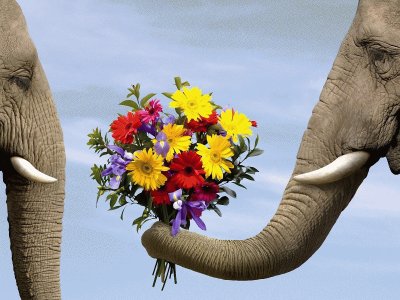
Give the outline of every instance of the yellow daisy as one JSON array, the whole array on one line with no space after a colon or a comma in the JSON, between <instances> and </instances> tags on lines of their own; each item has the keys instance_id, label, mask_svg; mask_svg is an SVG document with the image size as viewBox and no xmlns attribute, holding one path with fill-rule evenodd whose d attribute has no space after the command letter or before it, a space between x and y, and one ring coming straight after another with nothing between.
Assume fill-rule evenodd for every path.
<instances>
[{"instance_id":1,"label":"yellow daisy","mask_svg":"<svg viewBox=\"0 0 400 300\"><path fill-rule=\"evenodd\" d=\"M155 190L162 186L166 182L167 178L162 173L162 171L166 171L170 169L163 165L164 161L163 157L153 152L153 149L144 150L142 151L138 151L134 153L134 157L133 161L126 166L126 170L132 171L128 173L132 176L132 182L141 186L146 190Z\"/></svg>"},{"instance_id":2,"label":"yellow daisy","mask_svg":"<svg viewBox=\"0 0 400 300\"><path fill-rule=\"evenodd\" d=\"M231 145L228 139L225 137L217 135L213 135L211 136L207 136L207 141L210 147L210 148L202 144L197 144L197 153L201 156L201 160L207 177L212 176L212 179L216 179L221 180L223 177L223 173L222 169L228 173L232 172L229 170L235 166L229 161L227 159L235 155L231 148Z\"/></svg>"},{"instance_id":3,"label":"yellow daisy","mask_svg":"<svg viewBox=\"0 0 400 300\"><path fill-rule=\"evenodd\" d=\"M184 135L185 130L183 125L172 124L168 124L163 128L162 132L164 132L166 136L166 140L170 147L168 152L166 156L166 160L169 161L174 157L174 154L177 154L181 152L186 151L188 150L191 143L191 137L187 135Z\"/></svg>"},{"instance_id":4,"label":"yellow daisy","mask_svg":"<svg viewBox=\"0 0 400 300\"><path fill-rule=\"evenodd\" d=\"M170 107L182 109L188 120L188 121L195 120L199 120L201 117L208 118L213 111L213 107L211 103L211 95L207 94L202 96L202 91L197 87L190 88L183 87L183 90L178 90L171 96L173 100L170 104Z\"/></svg>"},{"instance_id":5,"label":"yellow daisy","mask_svg":"<svg viewBox=\"0 0 400 300\"><path fill-rule=\"evenodd\" d=\"M219 118L219 122L222 127L227 133L227 138L232 137L234 143L238 143L238 135L247 136L252 135L251 126L252 126L251 122L246 115L238 112L235 112L231 109L227 109L221 113Z\"/></svg>"}]
</instances>

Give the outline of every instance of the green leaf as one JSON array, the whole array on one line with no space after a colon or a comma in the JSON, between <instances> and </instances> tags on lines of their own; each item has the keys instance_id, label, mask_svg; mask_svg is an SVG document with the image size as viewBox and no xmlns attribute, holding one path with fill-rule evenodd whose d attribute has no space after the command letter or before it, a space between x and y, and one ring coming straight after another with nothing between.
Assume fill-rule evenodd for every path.
<instances>
[{"instance_id":1,"label":"green leaf","mask_svg":"<svg viewBox=\"0 0 400 300\"><path fill-rule=\"evenodd\" d=\"M110 207L109 211L115 210L120 208L123 206L115 206L111 208Z\"/></svg>"},{"instance_id":2,"label":"green leaf","mask_svg":"<svg viewBox=\"0 0 400 300\"><path fill-rule=\"evenodd\" d=\"M114 208L115 205L118 199L118 194L114 193L112 195L111 193L110 202L110 207L111 209Z\"/></svg>"},{"instance_id":3,"label":"green leaf","mask_svg":"<svg viewBox=\"0 0 400 300\"><path fill-rule=\"evenodd\" d=\"M261 155L264 151L258 148L254 148L249 154L248 157L252 157Z\"/></svg>"},{"instance_id":4,"label":"green leaf","mask_svg":"<svg viewBox=\"0 0 400 300\"><path fill-rule=\"evenodd\" d=\"M222 196L224 197L219 198L217 202L217 204L222 205L228 205L229 203L229 198L226 196Z\"/></svg>"},{"instance_id":5,"label":"green leaf","mask_svg":"<svg viewBox=\"0 0 400 300\"><path fill-rule=\"evenodd\" d=\"M141 99L140 103L141 107L143 107L144 108L147 104L148 100L156 95L155 93L151 93L147 95Z\"/></svg>"},{"instance_id":6,"label":"green leaf","mask_svg":"<svg viewBox=\"0 0 400 300\"><path fill-rule=\"evenodd\" d=\"M101 172L107 167L105 165L101 166L97 166L96 163L91 169L92 173L91 174L91 178L97 182L101 187L104 183L105 182L104 177L101 176Z\"/></svg>"},{"instance_id":7,"label":"green leaf","mask_svg":"<svg viewBox=\"0 0 400 300\"><path fill-rule=\"evenodd\" d=\"M140 85L138 82L134 88L134 94L137 99L139 99L140 95Z\"/></svg>"},{"instance_id":8,"label":"green leaf","mask_svg":"<svg viewBox=\"0 0 400 300\"><path fill-rule=\"evenodd\" d=\"M137 218L133 221L132 226L136 225L137 226L137 230L138 232L141 227L142 223L145 218L142 217L144 216L141 216Z\"/></svg>"},{"instance_id":9,"label":"green leaf","mask_svg":"<svg viewBox=\"0 0 400 300\"><path fill-rule=\"evenodd\" d=\"M222 214L218 207L213 203L210 203L208 207L209 210L211 210L211 209L215 211L219 217L222 217Z\"/></svg>"},{"instance_id":10,"label":"green leaf","mask_svg":"<svg viewBox=\"0 0 400 300\"><path fill-rule=\"evenodd\" d=\"M246 167L246 173L251 174L252 174L252 175L257 173L258 171L259 173L259 170L253 167Z\"/></svg>"},{"instance_id":11,"label":"green leaf","mask_svg":"<svg viewBox=\"0 0 400 300\"><path fill-rule=\"evenodd\" d=\"M123 220L123 218L124 212L127 206L125 206L122 211L120 217L121 220Z\"/></svg>"},{"instance_id":12,"label":"green leaf","mask_svg":"<svg viewBox=\"0 0 400 300\"><path fill-rule=\"evenodd\" d=\"M129 93L130 92L127 96L127 98L132 97L130 96L134 95L134 89L130 88L128 88ZM134 87L134 85L131 86Z\"/></svg>"},{"instance_id":13,"label":"green leaf","mask_svg":"<svg viewBox=\"0 0 400 300\"><path fill-rule=\"evenodd\" d=\"M183 87L191 86L189 85L191 84L187 81L184 82L180 85Z\"/></svg>"},{"instance_id":14,"label":"green leaf","mask_svg":"<svg viewBox=\"0 0 400 300\"><path fill-rule=\"evenodd\" d=\"M87 143L88 146L89 144L89 149L94 149L95 153L98 153L106 149L107 149L108 139L107 140L107 135L104 136L104 140L101 133L101 131L97 128L95 129L94 129L92 133L88 134L89 140Z\"/></svg>"},{"instance_id":15,"label":"green leaf","mask_svg":"<svg viewBox=\"0 0 400 300\"><path fill-rule=\"evenodd\" d=\"M245 178L249 180L254 181L255 179L251 176L247 174L244 173L240 175L241 178Z\"/></svg>"},{"instance_id":16,"label":"green leaf","mask_svg":"<svg viewBox=\"0 0 400 300\"><path fill-rule=\"evenodd\" d=\"M179 108L175 108L175 112L179 115L177 116L181 116L181 115L183 112L183 110ZM177 121L176 122L177 124Z\"/></svg>"},{"instance_id":17,"label":"green leaf","mask_svg":"<svg viewBox=\"0 0 400 300\"><path fill-rule=\"evenodd\" d=\"M101 196L105 193L105 191L101 189L99 189L97 195L96 202L96 206L97 208L98 201Z\"/></svg>"},{"instance_id":18,"label":"green leaf","mask_svg":"<svg viewBox=\"0 0 400 300\"><path fill-rule=\"evenodd\" d=\"M239 139L239 147L241 152L243 152L247 151L248 148L245 142L245 141L242 136L239 135L238 137Z\"/></svg>"},{"instance_id":19,"label":"green leaf","mask_svg":"<svg viewBox=\"0 0 400 300\"><path fill-rule=\"evenodd\" d=\"M256 148L258 144L259 140L259 136L258 133L255 141L255 146L254 147Z\"/></svg>"},{"instance_id":20,"label":"green leaf","mask_svg":"<svg viewBox=\"0 0 400 300\"><path fill-rule=\"evenodd\" d=\"M165 92L161 93L168 98L172 99L172 93Z\"/></svg>"},{"instance_id":21,"label":"green leaf","mask_svg":"<svg viewBox=\"0 0 400 300\"><path fill-rule=\"evenodd\" d=\"M237 196L236 192L233 190L225 186L221 186L223 187L220 187L220 191L221 190L230 196L234 198L238 197Z\"/></svg>"},{"instance_id":22,"label":"green leaf","mask_svg":"<svg viewBox=\"0 0 400 300\"><path fill-rule=\"evenodd\" d=\"M179 77L175 77L174 80L175 80L175 84L178 90L180 90L182 86L181 78Z\"/></svg>"},{"instance_id":23,"label":"green leaf","mask_svg":"<svg viewBox=\"0 0 400 300\"><path fill-rule=\"evenodd\" d=\"M126 197L125 195L121 195L118 201L118 203L122 206L126 204L127 204Z\"/></svg>"},{"instance_id":24,"label":"green leaf","mask_svg":"<svg viewBox=\"0 0 400 300\"><path fill-rule=\"evenodd\" d=\"M133 108L135 111L140 109L138 105L135 101L129 100L125 100L120 103L118 104L120 105L127 106Z\"/></svg>"},{"instance_id":25,"label":"green leaf","mask_svg":"<svg viewBox=\"0 0 400 300\"><path fill-rule=\"evenodd\" d=\"M239 182L237 182L233 181L232 183L236 185L245 189L248 189L246 187Z\"/></svg>"}]
</instances>

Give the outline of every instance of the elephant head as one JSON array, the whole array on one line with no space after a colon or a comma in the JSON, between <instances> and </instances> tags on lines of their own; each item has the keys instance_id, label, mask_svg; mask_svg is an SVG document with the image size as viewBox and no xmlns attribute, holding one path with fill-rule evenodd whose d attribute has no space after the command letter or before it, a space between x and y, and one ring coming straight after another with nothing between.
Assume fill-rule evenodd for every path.
<instances>
[{"instance_id":1,"label":"elephant head","mask_svg":"<svg viewBox=\"0 0 400 300\"><path fill-rule=\"evenodd\" d=\"M65 155L62 132L49 87L35 48L29 36L23 15L19 6L14 0L0 0L0 166L6 186L9 232L14 270L21 299L60 299L59 273L62 220L64 206L65 168Z\"/></svg>"},{"instance_id":2,"label":"elephant head","mask_svg":"<svg viewBox=\"0 0 400 300\"><path fill-rule=\"evenodd\" d=\"M184 230L175 237L171 236L169 226L161 223L156 223L142 235L142 242L150 256L167 260L201 273L218 278L234 280L250 280L266 278L290 271L298 267L311 257L324 241L341 213L351 200L370 169L380 158L386 157L393 174L400 174L400 136L399 132L400 84L400 0L360 0L354 20L342 44L302 138L293 173L288 183L277 211L265 228L256 236L243 240L220 240L206 237Z\"/></svg>"}]
</instances>

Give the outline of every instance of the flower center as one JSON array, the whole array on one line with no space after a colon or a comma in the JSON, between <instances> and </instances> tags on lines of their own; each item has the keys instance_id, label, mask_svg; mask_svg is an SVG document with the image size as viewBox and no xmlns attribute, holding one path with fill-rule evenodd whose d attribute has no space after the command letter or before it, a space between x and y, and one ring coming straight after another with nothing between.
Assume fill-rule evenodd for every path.
<instances>
[{"instance_id":1,"label":"flower center","mask_svg":"<svg viewBox=\"0 0 400 300\"><path fill-rule=\"evenodd\" d=\"M220 154L215 152L211 152L211 153L210 157L212 162L217 163L219 163L221 159Z\"/></svg>"},{"instance_id":2,"label":"flower center","mask_svg":"<svg viewBox=\"0 0 400 300\"><path fill-rule=\"evenodd\" d=\"M211 190L211 189L208 185L204 185L203 187L202 185L202 191L206 192L210 192Z\"/></svg>"},{"instance_id":3,"label":"flower center","mask_svg":"<svg viewBox=\"0 0 400 300\"><path fill-rule=\"evenodd\" d=\"M184 170L184 171L187 175L191 175L193 172L193 168L190 166L186 166Z\"/></svg>"},{"instance_id":4,"label":"flower center","mask_svg":"<svg viewBox=\"0 0 400 300\"><path fill-rule=\"evenodd\" d=\"M130 130L132 126L131 122L130 124L129 122L125 127L126 130Z\"/></svg>"},{"instance_id":5,"label":"flower center","mask_svg":"<svg viewBox=\"0 0 400 300\"><path fill-rule=\"evenodd\" d=\"M196 103L193 101L189 101L188 104L189 107L193 109L194 107L195 109Z\"/></svg>"},{"instance_id":6,"label":"flower center","mask_svg":"<svg viewBox=\"0 0 400 300\"><path fill-rule=\"evenodd\" d=\"M153 169L153 168L150 164L144 163L143 165L142 163L141 170L144 174L149 175L152 173Z\"/></svg>"}]
</instances>

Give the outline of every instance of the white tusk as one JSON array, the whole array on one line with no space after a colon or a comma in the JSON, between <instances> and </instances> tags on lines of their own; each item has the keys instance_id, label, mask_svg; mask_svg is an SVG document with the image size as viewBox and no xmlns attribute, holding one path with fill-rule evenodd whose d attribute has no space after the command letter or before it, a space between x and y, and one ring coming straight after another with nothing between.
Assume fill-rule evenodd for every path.
<instances>
[{"instance_id":1,"label":"white tusk","mask_svg":"<svg viewBox=\"0 0 400 300\"><path fill-rule=\"evenodd\" d=\"M312 171L304 174L294 176L293 179L301 183L310 184L323 184L335 182L344 178L350 175L362 167L368 160L370 156L369 152L361 151L349 153L339 157L328 165L317 170Z\"/></svg>"},{"instance_id":2,"label":"white tusk","mask_svg":"<svg viewBox=\"0 0 400 300\"><path fill-rule=\"evenodd\" d=\"M40 183L52 183L57 181L58 180L41 172L34 167L31 163L24 159L20 157L11 157L11 162L14 168L20 175L29 180Z\"/></svg>"}]
</instances>

